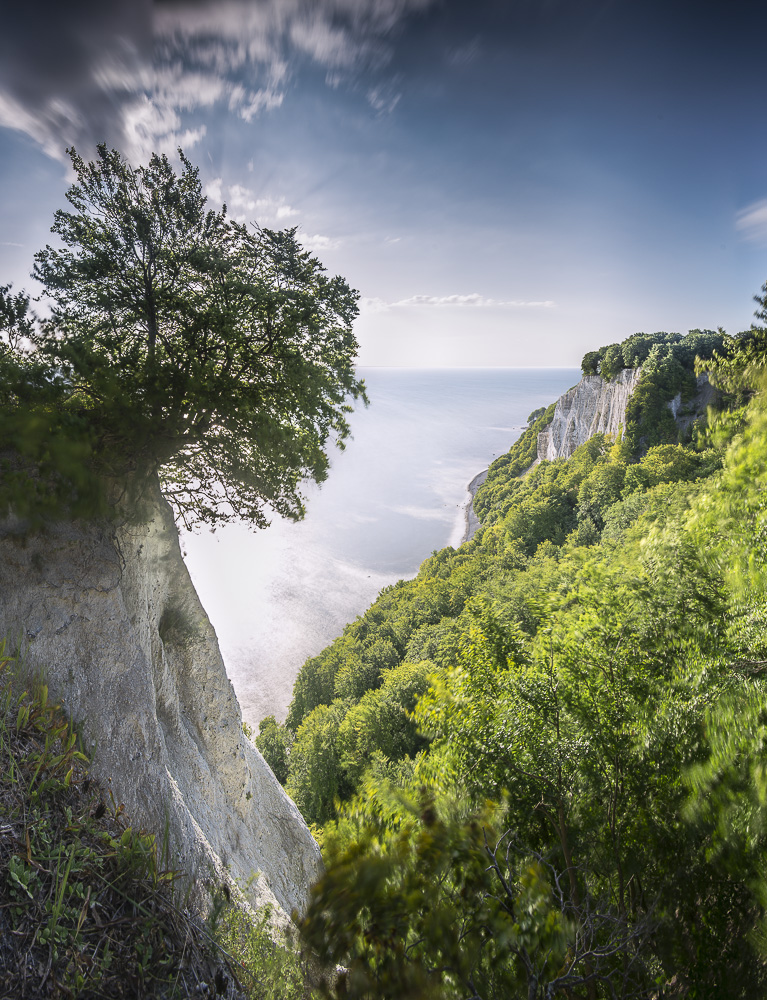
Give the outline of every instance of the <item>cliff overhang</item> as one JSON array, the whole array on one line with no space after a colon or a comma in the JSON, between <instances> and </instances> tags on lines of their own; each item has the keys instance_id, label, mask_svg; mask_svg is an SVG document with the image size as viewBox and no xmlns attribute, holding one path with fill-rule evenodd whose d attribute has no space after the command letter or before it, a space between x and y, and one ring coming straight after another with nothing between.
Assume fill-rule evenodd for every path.
<instances>
[{"instance_id":1,"label":"cliff overhang","mask_svg":"<svg viewBox=\"0 0 767 1000\"><path fill-rule=\"evenodd\" d=\"M197 883L235 880L255 907L270 904L277 923L286 922L291 911L305 909L310 886L323 870L319 850L299 812L242 729L240 708L224 667L215 632L197 596L182 557L172 513L155 486L140 522L58 522L35 534L25 534L12 518L0 524L0 633L20 648L27 670L41 674L72 720L81 722L94 776L143 828L170 842L174 863Z\"/></svg>"}]
</instances>

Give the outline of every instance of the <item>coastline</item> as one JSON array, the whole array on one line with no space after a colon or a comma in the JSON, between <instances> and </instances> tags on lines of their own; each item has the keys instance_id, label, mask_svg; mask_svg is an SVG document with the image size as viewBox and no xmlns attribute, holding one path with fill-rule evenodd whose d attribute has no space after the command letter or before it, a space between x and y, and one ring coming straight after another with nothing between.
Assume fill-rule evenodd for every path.
<instances>
[{"instance_id":1,"label":"coastline","mask_svg":"<svg viewBox=\"0 0 767 1000\"><path fill-rule=\"evenodd\" d=\"M489 469L485 469L474 477L468 485L467 489L470 495L469 499L464 506L465 524L465 530L460 544L467 542L472 538L480 526L480 522L473 510L473 501L478 489L485 481L488 475Z\"/></svg>"}]
</instances>

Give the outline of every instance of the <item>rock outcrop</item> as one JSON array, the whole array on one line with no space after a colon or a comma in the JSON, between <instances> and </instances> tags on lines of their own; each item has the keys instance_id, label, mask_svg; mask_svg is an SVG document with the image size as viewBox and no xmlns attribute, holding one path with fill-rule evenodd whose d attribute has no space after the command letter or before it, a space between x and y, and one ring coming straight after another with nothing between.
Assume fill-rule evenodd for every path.
<instances>
[{"instance_id":1,"label":"rock outcrop","mask_svg":"<svg viewBox=\"0 0 767 1000\"><path fill-rule=\"evenodd\" d=\"M242 730L239 705L226 674L213 627L202 608L183 561L170 509L157 490L148 503L148 516L142 524L61 523L40 534L26 536L10 521L0 526L0 634L23 649L27 667L42 673L51 691L74 720L82 722L95 776L137 824L169 841L176 865L200 882L208 876L252 883L245 891L253 905L271 904L279 922L306 905L309 887L322 871L319 850L300 814Z\"/></svg>"},{"instance_id":2,"label":"rock outcrop","mask_svg":"<svg viewBox=\"0 0 767 1000\"><path fill-rule=\"evenodd\" d=\"M627 403L639 380L640 369L623 369L612 381L606 381L597 375L584 377L577 385L561 396L557 402L551 424L538 434L538 461L569 458L577 448L599 432L615 438L625 424Z\"/></svg>"}]
</instances>

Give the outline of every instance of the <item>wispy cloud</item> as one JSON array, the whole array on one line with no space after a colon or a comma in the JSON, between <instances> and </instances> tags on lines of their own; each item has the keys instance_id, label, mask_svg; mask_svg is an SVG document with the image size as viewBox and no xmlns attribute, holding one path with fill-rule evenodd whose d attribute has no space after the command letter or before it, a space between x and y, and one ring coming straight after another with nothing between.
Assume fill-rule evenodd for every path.
<instances>
[{"instance_id":1,"label":"wispy cloud","mask_svg":"<svg viewBox=\"0 0 767 1000\"><path fill-rule=\"evenodd\" d=\"M736 229L742 233L744 239L755 242L767 242L767 198L754 202L737 213L735 223Z\"/></svg>"},{"instance_id":2,"label":"wispy cloud","mask_svg":"<svg viewBox=\"0 0 767 1000\"><path fill-rule=\"evenodd\" d=\"M300 63L308 61L325 69L329 87L352 81L365 70L385 68L391 58L393 30L410 15L434 5L438 0L195 0L160 4L144 0L114 0L103 4L48 5L43 20L35 4L17 4L5 15L0 43L0 125L26 132L50 155L62 159L68 144L84 149L100 141L112 142L134 159L144 159L150 150L194 145L205 133L198 123L184 120L187 114L216 104L247 122L282 105ZM385 80L365 90L369 104L379 113L391 112L399 99L398 89Z\"/></svg>"},{"instance_id":3,"label":"wispy cloud","mask_svg":"<svg viewBox=\"0 0 767 1000\"><path fill-rule=\"evenodd\" d=\"M239 223L251 223L270 228L282 228L296 225L302 214L300 210L289 203L283 198L257 196L250 188L240 184L225 185L221 177L209 180L204 186L204 194L214 206L226 203L232 218ZM306 250L314 252L336 249L342 244L339 239L319 234L305 234L299 231L297 237Z\"/></svg>"},{"instance_id":4,"label":"wispy cloud","mask_svg":"<svg viewBox=\"0 0 767 1000\"><path fill-rule=\"evenodd\" d=\"M206 198L217 206L224 202L223 185L222 178L215 178L207 182L204 187L203 192Z\"/></svg>"},{"instance_id":5,"label":"wispy cloud","mask_svg":"<svg viewBox=\"0 0 767 1000\"><path fill-rule=\"evenodd\" d=\"M382 311L398 308L496 308L514 309L519 308L554 308L556 303L552 300L501 300L474 293L465 295L455 294L445 296L417 295L391 302L387 302L381 299L361 299L361 307L373 311Z\"/></svg>"},{"instance_id":6,"label":"wispy cloud","mask_svg":"<svg viewBox=\"0 0 767 1000\"><path fill-rule=\"evenodd\" d=\"M251 222L266 226L276 226L283 227L300 216L299 210L287 203L284 198L264 197L257 196L250 188L240 184L225 185L221 177L207 181L204 188L204 195L215 205L226 203L232 217L238 222Z\"/></svg>"},{"instance_id":7,"label":"wispy cloud","mask_svg":"<svg viewBox=\"0 0 767 1000\"><path fill-rule=\"evenodd\" d=\"M378 115L387 115L392 113L398 104L402 96L399 80L395 80L370 89L367 94L368 103Z\"/></svg>"},{"instance_id":8,"label":"wispy cloud","mask_svg":"<svg viewBox=\"0 0 767 1000\"><path fill-rule=\"evenodd\" d=\"M305 249L311 252L315 252L327 250L336 249L342 244L339 239L318 234L310 235L306 235L299 232L298 237Z\"/></svg>"},{"instance_id":9,"label":"wispy cloud","mask_svg":"<svg viewBox=\"0 0 767 1000\"><path fill-rule=\"evenodd\" d=\"M479 37L476 37L465 45L447 50L445 57L448 64L455 68L463 68L475 62L481 54L482 48Z\"/></svg>"}]
</instances>

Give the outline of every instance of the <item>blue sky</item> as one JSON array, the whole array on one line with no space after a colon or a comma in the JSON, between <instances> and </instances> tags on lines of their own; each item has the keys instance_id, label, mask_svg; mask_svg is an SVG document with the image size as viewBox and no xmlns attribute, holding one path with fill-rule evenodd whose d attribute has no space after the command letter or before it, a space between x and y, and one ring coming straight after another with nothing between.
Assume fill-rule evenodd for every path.
<instances>
[{"instance_id":1,"label":"blue sky","mask_svg":"<svg viewBox=\"0 0 767 1000\"><path fill-rule=\"evenodd\" d=\"M33 253L51 239L48 230L70 180L64 150L73 143L86 157L105 140L136 161L180 145L199 169L211 202L226 201L232 216L274 227L296 224L307 247L361 291L360 362L371 365L578 365L584 352L636 332L723 326L732 333L751 325L754 295L767 277L767 76L763 51L767 11L758 4L622 0L204 0L185 2L77 0L67 4L30 2L4 14L0 45L0 282L29 287Z\"/></svg>"}]
</instances>

